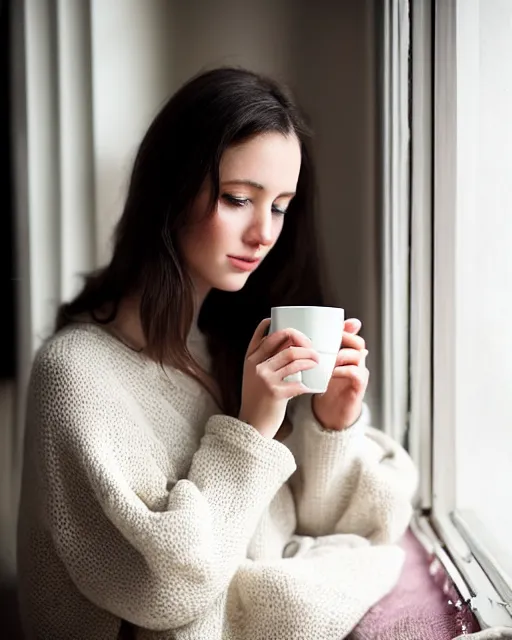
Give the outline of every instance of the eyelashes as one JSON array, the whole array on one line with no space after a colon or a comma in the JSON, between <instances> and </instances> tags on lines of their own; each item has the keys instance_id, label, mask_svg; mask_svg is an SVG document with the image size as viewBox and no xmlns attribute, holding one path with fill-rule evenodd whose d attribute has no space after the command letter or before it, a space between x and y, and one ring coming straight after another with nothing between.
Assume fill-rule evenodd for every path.
<instances>
[{"instance_id":1,"label":"eyelashes","mask_svg":"<svg viewBox=\"0 0 512 640\"><path fill-rule=\"evenodd\" d=\"M250 198L239 197L228 193L224 193L221 197L228 205L239 208L242 208L249 205L252 202ZM272 212L278 215L284 215L287 210L280 208L273 204L272 208Z\"/></svg>"},{"instance_id":2,"label":"eyelashes","mask_svg":"<svg viewBox=\"0 0 512 640\"><path fill-rule=\"evenodd\" d=\"M241 207L247 206L247 205L251 201L247 198L237 197L230 194L223 194L222 199L232 206Z\"/></svg>"}]
</instances>

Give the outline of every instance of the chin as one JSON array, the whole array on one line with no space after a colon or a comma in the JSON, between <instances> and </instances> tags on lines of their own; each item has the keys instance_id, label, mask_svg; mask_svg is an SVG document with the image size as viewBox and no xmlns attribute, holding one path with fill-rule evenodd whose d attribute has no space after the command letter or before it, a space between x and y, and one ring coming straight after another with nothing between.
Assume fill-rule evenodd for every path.
<instances>
[{"instance_id":1,"label":"chin","mask_svg":"<svg viewBox=\"0 0 512 640\"><path fill-rule=\"evenodd\" d=\"M239 291L244 287L248 279L248 275L243 277L225 278L221 280L212 286L217 289L227 292L235 292Z\"/></svg>"}]
</instances>

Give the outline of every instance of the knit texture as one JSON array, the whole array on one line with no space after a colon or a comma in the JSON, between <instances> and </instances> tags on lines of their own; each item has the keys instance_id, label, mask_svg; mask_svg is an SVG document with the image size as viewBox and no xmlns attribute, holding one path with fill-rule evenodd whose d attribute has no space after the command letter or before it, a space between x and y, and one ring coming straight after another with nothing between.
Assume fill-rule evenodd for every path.
<instances>
[{"instance_id":1,"label":"knit texture","mask_svg":"<svg viewBox=\"0 0 512 640\"><path fill-rule=\"evenodd\" d=\"M171 368L162 368L93 324L73 324L46 343L35 358L29 389L23 477L18 530L18 560L20 603L27 638L46 640L117 640L122 620L132 623L137 640L332 640L345 638L370 607L392 589L402 569L403 551L395 544L408 526L417 478L414 466L405 451L384 434L366 425L364 418L344 432L325 432L312 416L310 395L288 404L293 433L285 443L265 439L251 425L221 414L211 396L195 380ZM196 329L189 338L189 348L203 365L209 362L204 339Z\"/></svg>"}]
</instances>

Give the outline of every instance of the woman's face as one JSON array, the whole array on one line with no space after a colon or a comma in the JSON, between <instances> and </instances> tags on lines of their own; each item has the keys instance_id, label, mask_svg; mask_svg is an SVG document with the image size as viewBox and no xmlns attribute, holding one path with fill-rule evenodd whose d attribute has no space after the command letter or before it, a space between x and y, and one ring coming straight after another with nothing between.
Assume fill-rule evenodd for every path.
<instances>
[{"instance_id":1,"label":"woman's face","mask_svg":"<svg viewBox=\"0 0 512 640\"><path fill-rule=\"evenodd\" d=\"M210 193L210 188L206 185L195 201L191 215L192 222L181 238L181 248L198 297L202 301L212 287L226 291L236 291L242 288L250 275L258 266L275 244L282 230L285 213L296 190L301 162L301 155L299 142L295 135L284 136L278 133L269 133L256 136L239 145L231 147L225 151L220 164L220 196L212 215L207 215Z\"/></svg>"}]
</instances>

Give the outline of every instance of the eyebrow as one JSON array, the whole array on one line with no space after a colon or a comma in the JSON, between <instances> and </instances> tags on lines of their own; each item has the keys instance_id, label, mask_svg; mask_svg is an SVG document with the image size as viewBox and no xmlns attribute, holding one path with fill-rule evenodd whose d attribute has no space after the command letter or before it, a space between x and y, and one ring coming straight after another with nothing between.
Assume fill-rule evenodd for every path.
<instances>
[{"instance_id":1,"label":"eyebrow","mask_svg":"<svg viewBox=\"0 0 512 640\"><path fill-rule=\"evenodd\" d=\"M229 180L222 183L223 185L227 185L232 184L250 186L258 189L259 190L264 190L264 186L259 183L255 182L251 180L243 179L239 179L237 180ZM279 194L278 198L285 197L292 197L296 195L295 192L285 192L280 194Z\"/></svg>"}]
</instances>

